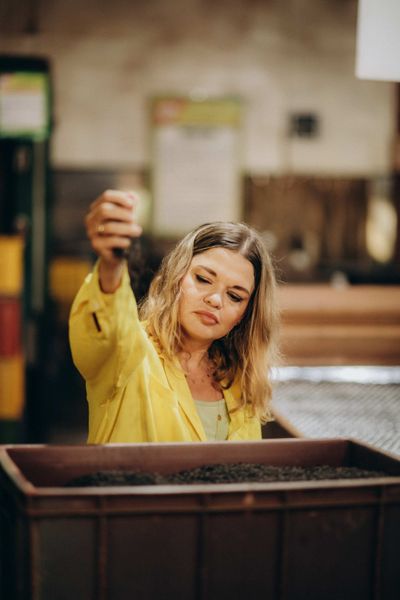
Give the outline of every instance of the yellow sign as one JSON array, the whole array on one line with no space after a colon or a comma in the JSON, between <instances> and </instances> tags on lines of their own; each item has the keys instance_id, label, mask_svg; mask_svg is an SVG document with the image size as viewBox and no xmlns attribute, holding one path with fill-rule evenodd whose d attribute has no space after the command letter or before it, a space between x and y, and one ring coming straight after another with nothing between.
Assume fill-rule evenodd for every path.
<instances>
[{"instance_id":1,"label":"yellow sign","mask_svg":"<svg viewBox=\"0 0 400 600\"><path fill-rule=\"evenodd\" d=\"M156 98L153 102L153 123L158 126L169 125L192 126L229 126L234 127L240 125L241 111L241 104L239 100L234 98L195 100L189 98L177 97L165 97L163 98Z\"/></svg>"}]
</instances>

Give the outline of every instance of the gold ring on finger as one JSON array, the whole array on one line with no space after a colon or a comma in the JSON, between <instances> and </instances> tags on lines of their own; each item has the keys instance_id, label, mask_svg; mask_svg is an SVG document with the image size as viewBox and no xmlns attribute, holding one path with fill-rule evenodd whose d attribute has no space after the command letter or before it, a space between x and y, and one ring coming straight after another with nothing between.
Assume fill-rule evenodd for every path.
<instances>
[{"instance_id":1,"label":"gold ring on finger","mask_svg":"<svg viewBox=\"0 0 400 600\"><path fill-rule=\"evenodd\" d=\"M97 233L99 234L103 234L105 230L105 228L104 223L103 225L102 223L97 226Z\"/></svg>"}]
</instances>

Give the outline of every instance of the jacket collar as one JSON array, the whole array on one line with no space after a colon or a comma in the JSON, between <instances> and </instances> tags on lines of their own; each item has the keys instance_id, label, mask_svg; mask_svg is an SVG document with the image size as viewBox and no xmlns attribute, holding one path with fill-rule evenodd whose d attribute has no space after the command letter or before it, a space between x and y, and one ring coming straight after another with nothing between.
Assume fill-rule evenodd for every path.
<instances>
[{"instance_id":1,"label":"jacket collar","mask_svg":"<svg viewBox=\"0 0 400 600\"><path fill-rule=\"evenodd\" d=\"M244 425L245 419L245 411L242 409L238 409L239 404L241 395L241 391L238 377L236 377L231 387L223 391L230 419L229 429L228 434L228 439L230 439L232 435Z\"/></svg>"},{"instance_id":2,"label":"jacket collar","mask_svg":"<svg viewBox=\"0 0 400 600\"><path fill-rule=\"evenodd\" d=\"M198 413L183 371L181 367L166 360L164 360L164 367L168 382L171 388L176 390L179 404L186 416L198 437L199 441L207 441L205 431Z\"/></svg>"},{"instance_id":3,"label":"jacket collar","mask_svg":"<svg viewBox=\"0 0 400 600\"><path fill-rule=\"evenodd\" d=\"M172 364L170 361L164 361L164 365L165 371L170 387L177 390L178 396L178 401L183 411L190 422L200 441L207 441L205 431L198 413L183 371L179 365ZM240 385L237 377L231 387L223 390L224 397L227 407L230 419L228 435L228 439L239 429L244 425L245 417L244 410L237 410L240 398Z\"/></svg>"}]
</instances>

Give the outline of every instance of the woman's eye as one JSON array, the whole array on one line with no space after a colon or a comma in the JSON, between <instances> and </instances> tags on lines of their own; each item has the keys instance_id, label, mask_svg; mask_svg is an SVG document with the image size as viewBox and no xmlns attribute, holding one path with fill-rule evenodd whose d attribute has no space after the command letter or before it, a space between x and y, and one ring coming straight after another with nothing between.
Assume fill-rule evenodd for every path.
<instances>
[{"instance_id":1,"label":"woman's eye","mask_svg":"<svg viewBox=\"0 0 400 600\"><path fill-rule=\"evenodd\" d=\"M243 301L244 299L242 297L232 293L230 293L228 294L230 298L233 302L237 302L238 303Z\"/></svg>"},{"instance_id":2,"label":"woman's eye","mask_svg":"<svg viewBox=\"0 0 400 600\"><path fill-rule=\"evenodd\" d=\"M210 283L210 281L206 278L198 274L196 274L196 279L201 283Z\"/></svg>"}]
</instances>

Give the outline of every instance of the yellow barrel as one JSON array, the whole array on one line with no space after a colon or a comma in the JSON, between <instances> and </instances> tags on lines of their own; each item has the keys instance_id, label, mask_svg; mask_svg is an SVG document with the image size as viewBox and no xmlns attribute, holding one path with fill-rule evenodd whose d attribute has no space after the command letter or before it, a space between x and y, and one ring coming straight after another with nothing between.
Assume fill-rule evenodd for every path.
<instances>
[{"instance_id":1,"label":"yellow barrel","mask_svg":"<svg viewBox=\"0 0 400 600\"><path fill-rule=\"evenodd\" d=\"M24 360L21 354L11 357L0 357L0 420L18 420L22 417L24 406L25 387Z\"/></svg>"},{"instance_id":2,"label":"yellow barrel","mask_svg":"<svg viewBox=\"0 0 400 600\"><path fill-rule=\"evenodd\" d=\"M23 247L24 245L23 238L19 236L2 236L0 238L0 295L5 296L17 296L22 293L23 283Z\"/></svg>"}]
</instances>

